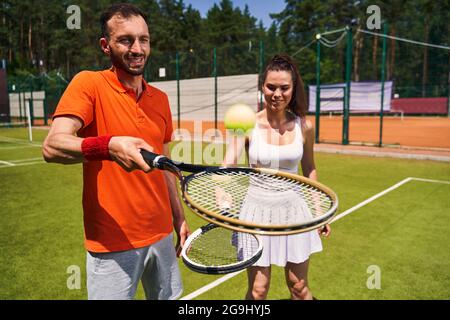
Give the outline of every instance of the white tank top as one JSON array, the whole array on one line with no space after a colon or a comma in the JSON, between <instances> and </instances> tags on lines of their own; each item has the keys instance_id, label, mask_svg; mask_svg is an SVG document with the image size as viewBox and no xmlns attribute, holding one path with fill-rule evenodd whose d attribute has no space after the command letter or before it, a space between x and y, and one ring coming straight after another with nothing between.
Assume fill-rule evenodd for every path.
<instances>
[{"instance_id":1,"label":"white tank top","mask_svg":"<svg viewBox=\"0 0 450 320\"><path fill-rule=\"evenodd\" d=\"M252 167L261 167L275 169L285 171L290 173L297 174L299 165L303 155L303 138L300 118L296 116L295 123L295 136L292 143L283 145L269 144L267 138L270 131L259 127L257 123L252 132L249 148L249 162Z\"/></svg>"}]
</instances>

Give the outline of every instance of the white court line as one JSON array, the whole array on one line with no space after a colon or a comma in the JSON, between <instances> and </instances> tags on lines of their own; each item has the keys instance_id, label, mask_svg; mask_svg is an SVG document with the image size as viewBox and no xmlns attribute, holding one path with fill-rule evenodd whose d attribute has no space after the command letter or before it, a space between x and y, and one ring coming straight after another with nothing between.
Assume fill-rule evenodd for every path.
<instances>
[{"instance_id":1,"label":"white court line","mask_svg":"<svg viewBox=\"0 0 450 320\"><path fill-rule=\"evenodd\" d=\"M333 223L351 213L373 201L388 193L413 180L418 181L424 182L437 183L450 184L450 181L435 180L419 178L412 177L408 177L396 184L373 196L353 207L336 216L330 223ZM181 300L189 300L193 299L215 287L228 280L241 273L246 270L242 270L237 272L229 274L216 280L213 282L179 299Z\"/></svg>"},{"instance_id":2,"label":"white court line","mask_svg":"<svg viewBox=\"0 0 450 320\"><path fill-rule=\"evenodd\" d=\"M15 166L15 164L14 163L0 160L0 164L3 164L10 167L11 166Z\"/></svg>"},{"instance_id":3,"label":"white court line","mask_svg":"<svg viewBox=\"0 0 450 320\"><path fill-rule=\"evenodd\" d=\"M34 158L22 159L6 161L2 160L0 160L0 168L14 167L21 166L38 164L45 163L45 162L42 157L36 157Z\"/></svg>"},{"instance_id":4,"label":"white court line","mask_svg":"<svg viewBox=\"0 0 450 320\"><path fill-rule=\"evenodd\" d=\"M403 180L389 188L367 199L355 206L336 216L335 217L330 223L332 223L344 217L349 214L366 205L371 202L388 193L398 188L404 184L412 180L412 178L410 177Z\"/></svg>"},{"instance_id":5,"label":"white court line","mask_svg":"<svg viewBox=\"0 0 450 320\"><path fill-rule=\"evenodd\" d=\"M425 182L438 183L446 184L450 184L450 181L436 180L429 179L417 178L412 177L411 179L413 180Z\"/></svg>"},{"instance_id":6,"label":"white court line","mask_svg":"<svg viewBox=\"0 0 450 320\"><path fill-rule=\"evenodd\" d=\"M28 140L13 138L8 137L0 136L0 142L5 142L14 143L22 145L27 145L31 146L42 147L42 144L31 142L28 141Z\"/></svg>"},{"instance_id":7,"label":"white court line","mask_svg":"<svg viewBox=\"0 0 450 320\"><path fill-rule=\"evenodd\" d=\"M16 146L4 147L0 147L0 151L7 150L23 149L26 148L35 148L39 147L39 148L43 146L39 145L22 145L20 146Z\"/></svg>"},{"instance_id":8,"label":"white court line","mask_svg":"<svg viewBox=\"0 0 450 320\"><path fill-rule=\"evenodd\" d=\"M30 162L38 160L43 160L43 158L41 157L37 157L33 158L24 159L14 160L9 161L14 164L26 162Z\"/></svg>"},{"instance_id":9,"label":"white court line","mask_svg":"<svg viewBox=\"0 0 450 320\"><path fill-rule=\"evenodd\" d=\"M0 165L0 168L0 169L4 168L8 168L15 167L24 166L40 164L44 164L47 163L43 160L39 161L31 162L22 163L14 164L16 163L11 163L8 165ZM4 161L0 161L0 164L2 163L4 163Z\"/></svg>"}]
</instances>

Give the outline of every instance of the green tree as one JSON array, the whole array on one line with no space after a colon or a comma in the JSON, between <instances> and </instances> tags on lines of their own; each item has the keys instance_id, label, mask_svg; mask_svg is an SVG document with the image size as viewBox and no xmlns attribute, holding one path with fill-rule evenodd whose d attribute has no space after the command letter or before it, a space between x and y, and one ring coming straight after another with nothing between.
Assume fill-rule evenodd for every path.
<instances>
[{"instance_id":1,"label":"green tree","mask_svg":"<svg viewBox=\"0 0 450 320\"><path fill-rule=\"evenodd\" d=\"M256 18L252 17L246 5L243 12L239 7L234 8L233 3L229 0L222 0L219 5L215 4L208 12L204 26L207 31L207 43L212 47L217 48L219 62L218 67L218 75L229 75L241 73L255 73L258 69L257 65L258 45L258 33L256 25Z\"/></svg>"}]
</instances>

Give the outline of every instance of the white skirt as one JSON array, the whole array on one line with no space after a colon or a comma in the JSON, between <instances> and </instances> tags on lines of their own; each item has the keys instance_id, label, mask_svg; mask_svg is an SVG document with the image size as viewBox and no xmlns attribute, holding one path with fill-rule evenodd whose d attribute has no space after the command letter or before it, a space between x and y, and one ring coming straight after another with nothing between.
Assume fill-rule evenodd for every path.
<instances>
[{"instance_id":1,"label":"white skirt","mask_svg":"<svg viewBox=\"0 0 450 320\"><path fill-rule=\"evenodd\" d=\"M256 186L250 186L249 191L246 196L240 211L241 220L268 223L270 218L270 223L281 224L289 219L291 214L310 216L310 212L304 200L293 192L285 191L278 193L272 191L268 192ZM322 251L322 242L316 229L308 232L293 235L273 236L258 236L263 245L263 252L261 257L253 266L267 267L273 264L282 267L286 266L287 262L296 263L302 263L309 259L310 254ZM245 245L244 242L238 241L239 246Z\"/></svg>"}]
</instances>

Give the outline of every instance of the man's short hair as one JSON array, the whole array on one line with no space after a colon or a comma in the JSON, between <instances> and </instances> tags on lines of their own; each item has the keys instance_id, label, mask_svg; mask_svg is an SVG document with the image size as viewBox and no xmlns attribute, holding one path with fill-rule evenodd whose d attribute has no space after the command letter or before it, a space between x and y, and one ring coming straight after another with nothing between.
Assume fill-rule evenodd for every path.
<instances>
[{"instance_id":1,"label":"man's short hair","mask_svg":"<svg viewBox=\"0 0 450 320\"><path fill-rule=\"evenodd\" d=\"M101 36L109 39L109 32L108 28L107 23L114 15L119 15L125 19L134 16L141 16L147 22L147 17L143 11L135 6L129 3L119 3L117 4L113 4L102 13L100 18L101 30Z\"/></svg>"}]
</instances>

